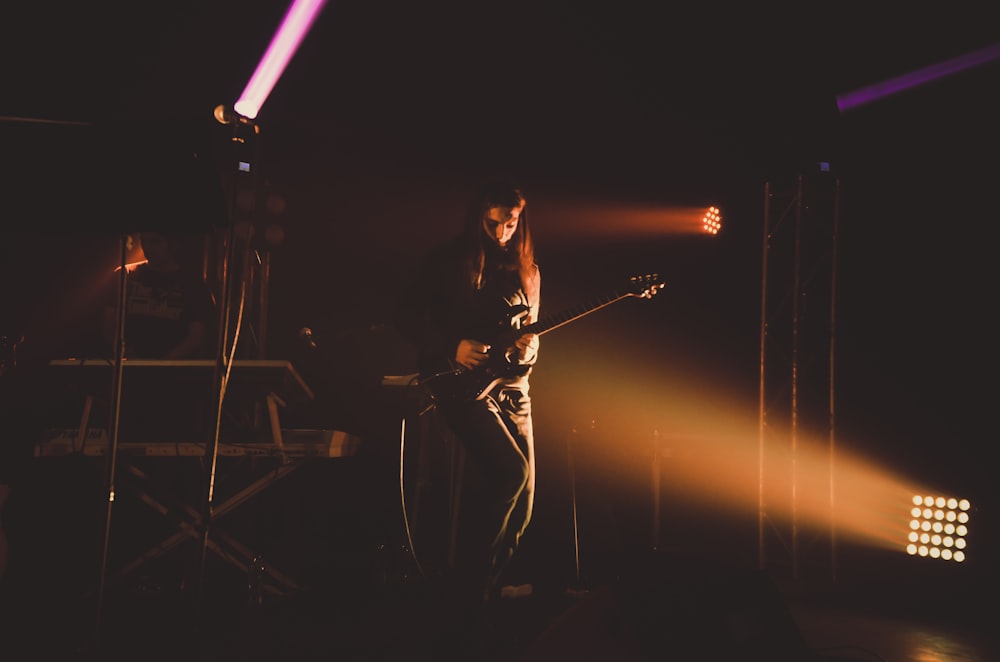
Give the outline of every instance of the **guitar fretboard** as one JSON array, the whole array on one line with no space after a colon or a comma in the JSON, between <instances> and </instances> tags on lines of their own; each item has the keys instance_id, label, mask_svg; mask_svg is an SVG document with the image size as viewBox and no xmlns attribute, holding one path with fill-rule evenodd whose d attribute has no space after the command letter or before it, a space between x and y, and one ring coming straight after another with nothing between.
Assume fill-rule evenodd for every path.
<instances>
[{"instance_id":1,"label":"guitar fretboard","mask_svg":"<svg viewBox=\"0 0 1000 662\"><path fill-rule=\"evenodd\" d=\"M636 276L630 279L627 287L621 287L596 296L585 302L570 308L556 315L550 316L521 328L520 333L535 333L540 335L578 319L615 302L630 296L641 297L650 297L665 285L656 273L643 276Z\"/></svg>"},{"instance_id":2,"label":"guitar fretboard","mask_svg":"<svg viewBox=\"0 0 1000 662\"><path fill-rule=\"evenodd\" d=\"M623 293L616 291L595 298L565 310L556 315L549 316L537 322L527 325L521 329L521 333L534 333L540 335L576 320L620 300L634 295L630 292Z\"/></svg>"}]
</instances>

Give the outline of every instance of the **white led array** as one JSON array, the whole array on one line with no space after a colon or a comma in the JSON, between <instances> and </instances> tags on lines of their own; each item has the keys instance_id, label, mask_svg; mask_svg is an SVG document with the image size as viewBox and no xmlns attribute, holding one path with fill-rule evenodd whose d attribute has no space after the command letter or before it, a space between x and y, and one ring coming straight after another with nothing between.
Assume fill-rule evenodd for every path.
<instances>
[{"instance_id":1,"label":"white led array","mask_svg":"<svg viewBox=\"0 0 1000 662\"><path fill-rule=\"evenodd\" d=\"M702 218L702 227L705 232L716 236L721 228L721 214L718 207L712 206L705 213Z\"/></svg>"},{"instance_id":2,"label":"white led array","mask_svg":"<svg viewBox=\"0 0 1000 662\"><path fill-rule=\"evenodd\" d=\"M912 501L910 528L906 550L908 554L961 562L965 560L966 541L968 530L970 504L967 499L914 495Z\"/></svg>"}]
</instances>

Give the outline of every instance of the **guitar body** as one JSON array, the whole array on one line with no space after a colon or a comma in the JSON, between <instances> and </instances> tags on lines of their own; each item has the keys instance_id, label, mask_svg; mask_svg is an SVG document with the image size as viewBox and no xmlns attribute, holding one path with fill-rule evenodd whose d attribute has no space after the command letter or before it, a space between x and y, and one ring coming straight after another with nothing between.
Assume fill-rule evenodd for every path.
<instances>
[{"instance_id":1,"label":"guitar body","mask_svg":"<svg viewBox=\"0 0 1000 662\"><path fill-rule=\"evenodd\" d=\"M522 334L529 331L529 327L515 328L515 321L524 317L528 311L525 306L515 306L510 309L496 327L496 331L483 340L491 347L486 360L472 371L450 361L444 370L435 372L423 379L422 383L433 399L439 403L457 403L479 400L485 397L487 393L504 380L526 375L531 366L517 364L512 358L515 340Z\"/></svg>"},{"instance_id":2,"label":"guitar body","mask_svg":"<svg viewBox=\"0 0 1000 662\"><path fill-rule=\"evenodd\" d=\"M454 404L479 400L486 396L488 392L503 381L526 375L531 366L518 364L512 357L514 353L514 343L519 336L529 333L540 335L584 316L614 302L629 297L650 298L665 285L656 274L631 277L625 287L600 296L589 302L559 314L519 328L513 328L514 320L526 312L523 307L514 308L499 323L496 338L483 340L492 347L486 360L472 371L450 362L439 371L421 373L420 383L434 401L441 404L450 403Z\"/></svg>"},{"instance_id":3,"label":"guitar body","mask_svg":"<svg viewBox=\"0 0 1000 662\"><path fill-rule=\"evenodd\" d=\"M488 392L503 381L527 374L530 366L517 364L508 358L509 352L505 351L490 352L487 360L471 371L458 365L450 370L436 373L423 379L421 383L429 393L435 402L443 404L454 404L479 400L485 397Z\"/></svg>"}]
</instances>

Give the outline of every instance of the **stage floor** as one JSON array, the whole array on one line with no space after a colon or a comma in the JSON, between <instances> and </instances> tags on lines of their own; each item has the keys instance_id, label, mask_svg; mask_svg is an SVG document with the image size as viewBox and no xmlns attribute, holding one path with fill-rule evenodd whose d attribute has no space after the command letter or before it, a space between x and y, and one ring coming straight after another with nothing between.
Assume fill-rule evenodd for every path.
<instances>
[{"instance_id":1,"label":"stage floor","mask_svg":"<svg viewBox=\"0 0 1000 662\"><path fill-rule=\"evenodd\" d=\"M835 568L804 556L795 572L776 554L760 569L753 520L706 517L670 523L663 538L673 544L647 549L622 516L611 523L599 517L581 518L580 566L574 567L572 536L565 519L539 512L505 581L534 588L530 596L498 601L478 628L448 608L435 588L442 566L439 551L425 545L417 556L404 544L391 489L354 464L311 463L254 497L258 500L226 514L209 539L221 546L203 553L198 535L175 536L194 515L173 503L165 518L136 497L135 485L120 483L103 591L100 586L101 519L91 504L99 503L100 483L79 478L92 463L79 458L56 472L58 463L46 463L45 473L31 474L10 497L4 512L11 561L0 579L0 657L6 659L249 660L480 660L530 662L554 660L780 661L994 662L1000 655L990 604L997 587L987 539L972 563L956 564L843 545ZM263 549L268 580L259 601L250 600L250 580L240 558L224 554ZM150 558L121 574L122 564L145 553ZM155 547L164 539L178 542L167 550ZM184 476L162 475L181 486ZM294 578L292 587L277 580L282 576Z\"/></svg>"},{"instance_id":2,"label":"stage floor","mask_svg":"<svg viewBox=\"0 0 1000 662\"><path fill-rule=\"evenodd\" d=\"M530 596L498 600L484 625L475 628L439 600L432 581L419 577L377 575L355 568L341 574L332 573L327 583L287 595L265 594L256 605L247 601L247 584L215 563L207 563L202 588L144 574L142 581L122 582L106 589L99 614L92 596L61 596L50 587L46 594L8 576L3 589L3 656L12 659L248 660L253 659L399 660L414 659L538 662L545 660L692 660L833 662L851 660L872 661L985 662L1000 659L995 633L960 583L921 593L884 579L810 589L765 572L702 557L658 551L634 553L624 561L619 576L589 587L522 575L534 588ZM218 580L229 573L229 584Z\"/></svg>"}]
</instances>

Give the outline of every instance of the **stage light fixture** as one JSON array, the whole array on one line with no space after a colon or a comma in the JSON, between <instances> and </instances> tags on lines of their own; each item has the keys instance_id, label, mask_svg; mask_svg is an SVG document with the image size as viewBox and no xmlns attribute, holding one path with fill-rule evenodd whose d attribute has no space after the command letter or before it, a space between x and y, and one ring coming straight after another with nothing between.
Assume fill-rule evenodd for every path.
<instances>
[{"instance_id":1,"label":"stage light fixture","mask_svg":"<svg viewBox=\"0 0 1000 662\"><path fill-rule=\"evenodd\" d=\"M910 528L906 550L909 555L961 562L965 561L971 504L968 500L950 497L923 495L913 495L912 500Z\"/></svg>"},{"instance_id":2,"label":"stage light fixture","mask_svg":"<svg viewBox=\"0 0 1000 662\"><path fill-rule=\"evenodd\" d=\"M702 228L705 233L715 235L721 230L721 213L718 207L710 206L706 211L702 217Z\"/></svg>"}]
</instances>

